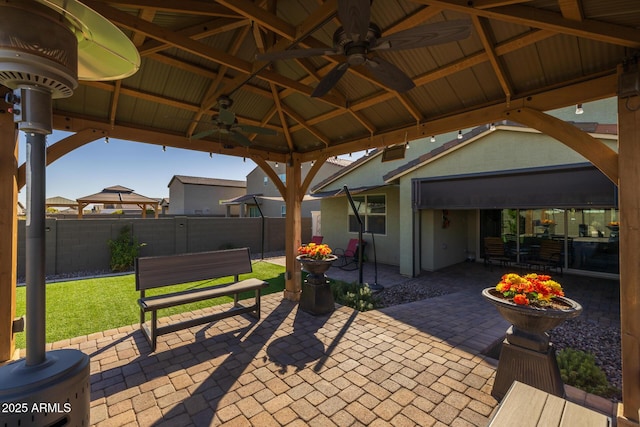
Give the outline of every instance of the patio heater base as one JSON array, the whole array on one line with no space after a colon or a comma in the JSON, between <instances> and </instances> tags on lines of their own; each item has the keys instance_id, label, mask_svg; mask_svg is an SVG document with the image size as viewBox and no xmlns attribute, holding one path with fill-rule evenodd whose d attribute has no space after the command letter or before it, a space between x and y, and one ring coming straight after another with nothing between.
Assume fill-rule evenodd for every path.
<instances>
[{"instance_id":1,"label":"patio heater base","mask_svg":"<svg viewBox=\"0 0 640 427\"><path fill-rule=\"evenodd\" d=\"M556 357L555 347L551 343L545 351L537 351L518 346L510 343L505 339L502 345L498 366L491 395L499 401L505 396L511 385L516 380L557 396L565 397L564 387Z\"/></svg>"},{"instance_id":2,"label":"patio heater base","mask_svg":"<svg viewBox=\"0 0 640 427\"><path fill-rule=\"evenodd\" d=\"M47 351L45 362L27 367L25 358L6 365L0 368L0 406L3 410L0 414L0 426L90 426L90 380L89 357L80 351L67 349Z\"/></svg>"}]
</instances>

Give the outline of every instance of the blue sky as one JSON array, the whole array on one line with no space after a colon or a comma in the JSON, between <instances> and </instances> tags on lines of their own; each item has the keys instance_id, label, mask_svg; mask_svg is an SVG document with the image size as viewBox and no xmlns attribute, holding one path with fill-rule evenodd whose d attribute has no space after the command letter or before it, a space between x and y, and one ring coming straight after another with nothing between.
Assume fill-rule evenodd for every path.
<instances>
[{"instance_id":1,"label":"blue sky","mask_svg":"<svg viewBox=\"0 0 640 427\"><path fill-rule=\"evenodd\" d=\"M179 149L168 147L164 153L160 146L110 138L108 145L104 139L94 141L67 154L48 166L46 173L46 197L60 196L74 200L78 198L96 193L109 186L120 185L133 189L136 193L151 197L169 197L168 183L174 175L183 175L242 180L246 179L246 175L256 167L255 163L248 159L244 162L242 158L214 154L211 159L207 153ZM26 146L24 133L20 131L19 164L25 163ZM55 131L47 139L47 147L70 134L65 132ZM26 186L19 192L19 199L24 205L26 198Z\"/></svg>"}]
</instances>

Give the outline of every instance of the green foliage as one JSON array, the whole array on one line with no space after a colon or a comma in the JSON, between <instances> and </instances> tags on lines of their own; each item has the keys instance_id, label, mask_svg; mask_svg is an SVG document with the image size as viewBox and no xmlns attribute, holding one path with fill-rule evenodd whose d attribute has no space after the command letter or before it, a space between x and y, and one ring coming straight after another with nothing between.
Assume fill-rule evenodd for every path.
<instances>
[{"instance_id":1,"label":"green foliage","mask_svg":"<svg viewBox=\"0 0 640 427\"><path fill-rule=\"evenodd\" d=\"M131 229L127 224L121 228L120 235L114 240L107 241L111 251L110 269L115 272L120 272L131 271L133 267L135 259L139 253L139 248L146 245L145 243L140 244L132 234Z\"/></svg>"},{"instance_id":2,"label":"green foliage","mask_svg":"<svg viewBox=\"0 0 640 427\"><path fill-rule=\"evenodd\" d=\"M54 342L130 325L138 327L139 315L139 307L137 301L140 295L135 289L135 276L130 274L53 283L46 284L46 342ZM261 261L253 262L253 273L240 275L240 280L255 277L269 282L269 286L262 290L262 294L281 293L284 289L284 267ZM158 312L158 317L162 317L233 302L232 295L163 309ZM210 286L218 284L228 283L234 278L228 277L219 279L170 286L165 288L147 290L146 295L151 296L165 293ZM26 312L26 286L19 286L16 291L16 316L22 316ZM25 348L26 341L25 332L16 333L16 348ZM240 293L239 300L255 297L255 291Z\"/></svg>"},{"instance_id":3,"label":"green foliage","mask_svg":"<svg viewBox=\"0 0 640 427\"><path fill-rule=\"evenodd\" d=\"M123 210L116 210L111 213L113 215L122 215L124 214Z\"/></svg>"},{"instance_id":4,"label":"green foliage","mask_svg":"<svg viewBox=\"0 0 640 427\"><path fill-rule=\"evenodd\" d=\"M591 353L586 352L569 348L565 348L557 354L557 358L563 382L580 389L586 392L608 398L616 395L619 391L614 387L610 385L603 370L595 364L595 356Z\"/></svg>"},{"instance_id":5,"label":"green foliage","mask_svg":"<svg viewBox=\"0 0 640 427\"><path fill-rule=\"evenodd\" d=\"M374 309L379 306L377 299L366 284L361 285L357 283L349 283L338 281L331 281L331 288L335 301L342 305L344 305L355 309L359 311L366 311Z\"/></svg>"}]
</instances>

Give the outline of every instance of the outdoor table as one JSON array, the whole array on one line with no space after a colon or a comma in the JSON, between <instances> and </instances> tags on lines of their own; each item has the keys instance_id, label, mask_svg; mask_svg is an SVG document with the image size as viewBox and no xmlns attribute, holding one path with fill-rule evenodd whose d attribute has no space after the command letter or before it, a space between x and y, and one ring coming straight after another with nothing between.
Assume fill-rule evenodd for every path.
<instances>
[{"instance_id":1,"label":"outdoor table","mask_svg":"<svg viewBox=\"0 0 640 427\"><path fill-rule=\"evenodd\" d=\"M515 426L522 427L556 426L561 427L611 427L611 418L603 414L568 401L515 380L498 407L488 427L511 427Z\"/></svg>"}]
</instances>

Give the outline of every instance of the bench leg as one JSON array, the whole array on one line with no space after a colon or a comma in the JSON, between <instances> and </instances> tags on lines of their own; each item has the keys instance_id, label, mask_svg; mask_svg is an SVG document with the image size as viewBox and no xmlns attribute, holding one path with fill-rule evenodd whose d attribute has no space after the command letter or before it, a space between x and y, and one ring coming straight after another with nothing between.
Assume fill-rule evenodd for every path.
<instances>
[{"instance_id":1,"label":"bench leg","mask_svg":"<svg viewBox=\"0 0 640 427\"><path fill-rule=\"evenodd\" d=\"M157 340L157 311L153 309L151 317L151 336L150 338L151 350L155 352Z\"/></svg>"}]
</instances>

